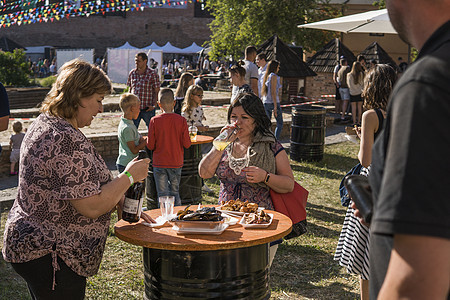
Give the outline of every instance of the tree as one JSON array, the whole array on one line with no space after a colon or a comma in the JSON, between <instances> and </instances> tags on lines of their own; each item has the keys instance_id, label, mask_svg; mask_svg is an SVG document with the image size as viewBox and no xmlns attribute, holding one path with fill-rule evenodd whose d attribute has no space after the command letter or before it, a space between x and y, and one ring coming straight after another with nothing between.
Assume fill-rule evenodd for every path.
<instances>
[{"instance_id":1,"label":"tree","mask_svg":"<svg viewBox=\"0 0 450 300\"><path fill-rule=\"evenodd\" d=\"M246 45L258 45L276 33L284 42L303 46L306 51L317 50L337 34L333 32L298 28L298 24L308 23L339 16L339 10L328 5L328 0L324 2L316 0L233 0L208 0L207 5L215 19L209 25L212 31L211 42L212 50L209 54L214 57L231 55L236 58L241 57Z\"/></svg>"},{"instance_id":2,"label":"tree","mask_svg":"<svg viewBox=\"0 0 450 300\"><path fill-rule=\"evenodd\" d=\"M12 52L6 52L0 51L0 82L6 85L27 86L29 85L29 76L31 74L28 63L26 62L24 50L20 49L21 50L16 49Z\"/></svg>"},{"instance_id":3,"label":"tree","mask_svg":"<svg viewBox=\"0 0 450 300\"><path fill-rule=\"evenodd\" d=\"M383 9L386 8L385 0L378 0L380 1L376 1L372 4L375 6L378 6L379 9Z\"/></svg>"}]
</instances>

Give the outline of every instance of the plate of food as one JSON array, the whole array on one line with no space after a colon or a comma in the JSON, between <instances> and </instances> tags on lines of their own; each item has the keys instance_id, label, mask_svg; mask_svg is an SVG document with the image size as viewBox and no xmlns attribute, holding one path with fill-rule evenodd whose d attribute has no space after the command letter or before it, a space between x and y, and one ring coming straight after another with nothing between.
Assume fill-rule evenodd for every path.
<instances>
[{"instance_id":1,"label":"plate of food","mask_svg":"<svg viewBox=\"0 0 450 300\"><path fill-rule=\"evenodd\" d=\"M245 228L248 229L258 229L265 228L269 227L272 223L273 219L273 214L269 214L264 212L264 210L262 210L255 213L246 213L241 219L239 223L240 224Z\"/></svg>"},{"instance_id":2,"label":"plate of food","mask_svg":"<svg viewBox=\"0 0 450 300\"><path fill-rule=\"evenodd\" d=\"M220 225L216 227L211 229L212 228L188 227L183 227L181 228L176 225L173 225L172 229L178 234L200 234L215 235L219 235L223 233L229 226L229 224L225 223L220 223Z\"/></svg>"},{"instance_id":3,"label":"plate of food","mask_svg":"<svg viewBox=\"0 0 450 300\"><path fill-rule=\"evenodd\" d=\"M220 211L218 211L213 207L204 207L200 209L195 210L190 210L190 206L187 206L185 209L178 211L176 217L169 220L170 223L178 228L178 231L188 230L201 231L216 231L222 228L225 220Z\"/></svg>"},{"instance_id":4,"label":"plate of food","mask_svg":"<svg viewBox=\"0 0 450 300\"><path fill-rule=\"evenodd\" d=\"M239 218L238 218L228 215L222 213L222 215L224 219L224 223L229 225L230 226L236 225L239 221Z\"/></svg>"},{"instance_id":5,"label":"plate of food","mask_svg":"<svg viewBox=\"0 0 450 300\"><path fill-rule=\"evenodd\" d=\"M262 207L258 207L258 204L254 203L251 203L247 201L241 201L238 199L234 200L231 200L227 201L217 208L217 210L223 212L221 213L227 214L233 216L242 216L246 213L255 213L259 211L265 209Z\"/></svg>"}]
</instances>

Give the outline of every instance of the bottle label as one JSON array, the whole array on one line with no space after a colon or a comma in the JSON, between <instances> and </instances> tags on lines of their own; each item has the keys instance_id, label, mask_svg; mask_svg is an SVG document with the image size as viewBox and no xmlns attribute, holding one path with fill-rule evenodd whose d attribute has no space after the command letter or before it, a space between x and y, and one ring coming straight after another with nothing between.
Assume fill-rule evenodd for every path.
<instances>
[{"instance_id":1,"label":"bottle label","mask_svg":"<svg viewBox=\"0 0 450 300\"><path fill-rule=\"evenodd\" d=\"M143 203L142 199L138 199L140 200L125 197L123 208L123 211L130 214L136 214L141 211L142 207L142 203Z\"/></svg>"}]
</instances>

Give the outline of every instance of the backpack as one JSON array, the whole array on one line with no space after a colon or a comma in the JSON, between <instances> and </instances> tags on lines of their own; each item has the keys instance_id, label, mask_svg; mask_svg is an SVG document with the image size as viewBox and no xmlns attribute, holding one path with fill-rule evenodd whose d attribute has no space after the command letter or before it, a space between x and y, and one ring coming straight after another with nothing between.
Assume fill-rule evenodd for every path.
<instances>
[{"instance_id":1,"label":"backpack","mask_svg":"<svg viewBox=\"0 0 450 300\"><path fill-rule=\"evenodd\" d=\"M343 178L341 181L339 188L340 197L342 206L348 206L350 202L350 198L348 194L348 192L345 186L344 185L344 179L349 175L359 175L361 171L362 165L359 163L353 167Z\"/></svg>"}]
</instances>

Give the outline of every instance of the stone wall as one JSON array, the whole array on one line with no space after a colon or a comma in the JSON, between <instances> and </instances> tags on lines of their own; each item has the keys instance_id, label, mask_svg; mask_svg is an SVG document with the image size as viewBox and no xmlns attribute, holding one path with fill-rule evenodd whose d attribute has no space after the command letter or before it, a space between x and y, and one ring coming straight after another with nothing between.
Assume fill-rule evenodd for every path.
<instances>
[{"instance_id":1,"label":"stone wall","mask_svg":"<svg viewBox=\"0 0 450 300\"><path fill-rule=\"evenodd\" d=\"M307 97L314 98L319 98L323 95L335 95L336 90L333 81L332 77L332 73L317 73L317 76L308 77L306 81L305 94L306 92Z\"/></svg>"},{"instance_id":2,"label":"stone wall","mask_svg":"<svg viewBox=\"0 0 450 300\"><path fill-rule=\"evenodd\" d=\"M212 18L194 18L194 4L188 4L187 9L167 8L147 8L142 11L125 12L124 16L110 16L92 15L88 17L78 17L64 18L59 21L30 24L19 26L12 26L2 32L3 35L24 46L37 46L50 45L55 47L76 48L95 48L96 55L103 56L107 47L117 47L122 45L127 41L134 46L140 48L147 46L154 42L161 46L170 41L172 45L182 48L189 46L194 42L201 45L210 38L211 33L207 24L211 22Z\"/></svg>"}]
</instances>

